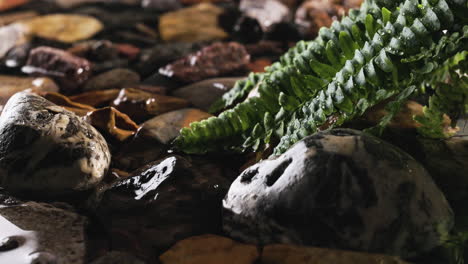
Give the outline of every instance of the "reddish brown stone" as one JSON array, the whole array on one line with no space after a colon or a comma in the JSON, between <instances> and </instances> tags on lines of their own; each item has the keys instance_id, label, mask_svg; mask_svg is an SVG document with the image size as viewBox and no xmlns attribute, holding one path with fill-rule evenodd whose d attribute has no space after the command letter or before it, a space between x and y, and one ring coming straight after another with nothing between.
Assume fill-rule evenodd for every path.
<instances>
[{"instance_id":1,"label":"reddish brown stone","mask_svg":"<svg viewBox=\"0 0 468 264\"><path fill-rule=\"evenodd\" d=\"M91 65L88 60L75 56L63 50L43 46L31 50L27 63L23 68L23 72L33 75L39 75L52 77L58 81L62 92L67 93L74 91L85 82L88 80L91 74Z\"/></svg>"},{"instance_id":2,"label":"reddish brown stone","mask_svg":"<svg viewBox=\"0 0 468 264\"><path fill-rule=\"evenodd\" d=\"M140 53L141 49L137 47L130 44L116 44L116 47L119 53L131 59L135 59Z\"/></svg>"},{"instance_id":3,"label":"reddish brown stone","mask_svg":"<svg viewBox=\"0 0 468 264\"><path fill-rule=\"evenodd\" d=\"M248 64L248 69L253 72L265 72L265 67L270 66L272 63L272 61L268 59L264 58L260 58Z\"/></svg>"},{"instance_id":4,"label":"reddish brown stone","mask_svg":"<svg viewBox=\"0 0 468 264\"><path fill-rule=\"evenodd\" d=\"M338 19L344 15L346 10L343 6L336 4L332 1L324 0L308 0L303 3L296 11L295 22L298 25L301 32L305 37L310 38L314 38L318 32L321 27L329 27L333 21Z\"/></svg>"},{"instance_id":5,"label":"reddish brown stone","mask_svg":"<svg viewBox=\"0 0 468 264\"><path fill-rule=\"evenodd\" d=\"M89 113L85 118L86 121L92 125L101 132L105 136L110 137L119 141L123 141L131 136L135 134L139 127L136 123L131 120L126 114L120 112L116 109L112 107L106 107Z\"/></svg>"},{"instance_id":6,"label":"reddish brown stone","mask_svg":"<svg viewBox=\"0 0 468 264\"><path fill-rule=\"evenodd\" d=\"M235 42L231 42L227 43L216 43L206 47L197 52L164 67L159 70L160 74L185 82L194 82L209 78L221 76L244 69L249 62L250 57L243 45Z\"/></svg>"},{"instance_id":7,"label":"reddish brown stone","mask_svg":"<svg viewBox=\"0 0 468 264\"><path fill-rule=\"evenodd\" d=\"M189 101L175 97L159 95L146 92L138 89L130 88L126 88L121 90L117 98L113 101L112 106L113 106L120 111L128 115L134 120L139 123L157 115L189 106Z\"/></svg>"},{"instance_id":8,"label":"reddish brown stone","mask_svg":"<svg viewBox=\"0 0 468 264\"><path fill-rule=\"evenodd\" d=\"M53 92L47 92L42 94L41 94L44 98L58 105L63 107L68 110L73 112L79 116L84 116L89 112L96 110L94 107L87 105L74 102L67 97L59 93Z\"/></svg>"}]
</instances>

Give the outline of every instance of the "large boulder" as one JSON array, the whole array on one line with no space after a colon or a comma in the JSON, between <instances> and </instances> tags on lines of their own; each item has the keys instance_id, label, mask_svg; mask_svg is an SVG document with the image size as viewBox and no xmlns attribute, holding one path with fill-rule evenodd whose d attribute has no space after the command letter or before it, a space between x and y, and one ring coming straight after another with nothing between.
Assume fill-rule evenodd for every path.
<instances>
[{"instance_id":1,"label":"large boulder","mask_svg":"<svg viewBox=\"0 0 468 264\"><path fill-rule=\"evenodd\" d=\"M344 129L338 129L315 134L302 140L281 156L261 162L247 169L235 180L224 200L224 230L233 237L249 242L264 244L287 243L384 253L408 257L430 250L440 243L442 234L449 231L453 225L453 213L444 196L434 183L424 168L409 155L397 148L377 138L354 130Z\"/></svg>"},{"instance_id":2,"label":"large boulder","mask_svg":"<svg viewBox=\"0 0 468 264\"><path fill-rule=\"evenodd\" d=\"M16 93L8 102L0 118L0 186L12 192L45 196L63 195L73 192L87 190L97 185L101 180L107 171L110 163L110 153L106 142L100 133L73 113L62 108L39 96L26 92Z\"/></svg>"}]
</instances>

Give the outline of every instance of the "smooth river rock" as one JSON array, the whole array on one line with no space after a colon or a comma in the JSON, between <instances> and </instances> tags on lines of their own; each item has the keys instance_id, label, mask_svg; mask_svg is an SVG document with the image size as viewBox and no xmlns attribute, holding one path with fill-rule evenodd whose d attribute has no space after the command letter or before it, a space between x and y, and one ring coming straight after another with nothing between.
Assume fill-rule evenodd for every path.
<instances>
[{"instance_id":1,"label":"smooth river rock","mask_svg":"<svg viewBox=\"0 0 468 264\"><path fill-rule=\"evenodd\" d=\"M377 138L355 130L345 129L337 129L318 133L299 142L281 156L263 161L247 169L235 180L223 202L224 210L224 230L233 237L244 241L262 244L286 243L383 253L408 257L427 251L440 244L442 234L452 228L454 219L453 212L445 198L424 168L410 156L401 150Z\"/></svg>"},{"instance_id":2,"label":"smooth river rock","mask_svg":"<svg viewBox=\"0 0 468 264\"><path fill-rule=\"evenodd\" d=\"M21 192L22 195L31 194L42 196L49 196L60 195L92 188L100 182L108 169L110 161L110 153L106 142L100 133L90 125L86 123L73 113L64 109L37 95L26 92L16 93L8 102L0 118L0 186L12 192Z\"/></svg>"}]
</instances>

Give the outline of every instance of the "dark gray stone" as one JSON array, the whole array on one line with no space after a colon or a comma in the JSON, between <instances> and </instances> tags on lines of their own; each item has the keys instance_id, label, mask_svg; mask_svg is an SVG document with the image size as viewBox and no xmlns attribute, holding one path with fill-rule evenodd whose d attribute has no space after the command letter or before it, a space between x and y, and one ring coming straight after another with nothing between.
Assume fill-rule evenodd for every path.
<instances>
[{"instance_id":1,"label":"dark gray stone","mask_svg":"<svg viewBox=\"0 0 468 264\"><path fill-rule=\"evenodd\" d=\"M174 91L172 95L185 99L189 101L197 108L201 109L205 111L209 111L210 106L216 101L221 98L223 94L224 94L232 88L238 80L244 79L246 77L228 77L226 78L218 78L210 79L202 81L189 85L180 88Z\"/></svg>"},{"instance_id":2,"label":"dark gray stone","mask_svg":"<svg viewBox=\"0 0 468 264\"><path fill-rule=\"evenodd\" d=\"M178 156L172 156L162 160L153 162L135 172L129 177L115 183L102 193L95 210L101 220L111 235L114 249L120 249L131 250L133 254L151 259L170 247L177 241L191 236L209 233L219 233L221 229L221 202L227 190L229 182L215 169L190 162L186 159Z\"/></svg>"},{"instance_id":3,"label":"dark gray stone","mask_svg":"<svg viewBox=\"0 0 468 264\"><path fill-rule=\"evenodd\" d=\"M281 156L261 162L247 169L235 180L223 202L224 209L223 218L224 230L233 237L245 241L263 244L280 243L288 243L383 253L408 257L430 250L440 243L442 234L452 228L454 219L452 211L444 196L434 183L424 168L409 155L397 148L377 138L355 130L337 129L316 134L302 140Z\"/></svg>"},{"instance_id":4,"label":"dark gray stone","mask_svg":"<svg viewBox=\"0 0 468 264\"><path fill-rule=\"evenodd\" d=\"M111 251L105 255L91 262L90 264L144 264L146 263L128 253L119 251Z\"/></svg>"},{"instance_id":5,"label":"dark gray stone","mask_svg":"<svg viewBox=\"0 0 468 264\"><path fill-rule=\"evenodd\" d=\"M110 153L106 142L100 133L73 113L64 109L37 95L26 92L15 93L8 102L0 118L0 186L11 192L19 192L23 195L32 193L43 196L60 195L92 188L100 182L108 169L110 161Z\"/></svg>"},{"instance_id":6,"label":"dark gray stone","mask_svg":"<svg viewBox=\"0 0 468 264\"><path fill-rule=\"evenodd\" d=\"M0 263L44 263L51 264L72 263L76 264L85 263L86 250L85 241L85 227L87 222L86 218L72 212L60 209L48 204L32 202L27 202L14 205L0 203Z\"/></svg>"}]
</instances>

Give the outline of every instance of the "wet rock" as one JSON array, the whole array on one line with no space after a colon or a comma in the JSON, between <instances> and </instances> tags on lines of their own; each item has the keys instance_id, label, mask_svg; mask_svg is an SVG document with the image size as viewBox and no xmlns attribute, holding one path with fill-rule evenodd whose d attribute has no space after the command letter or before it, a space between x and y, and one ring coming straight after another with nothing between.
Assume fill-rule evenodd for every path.
<instances>
[{"instance_id":1,"label":"wet rock","mask_svg":"<svg viewBox=\"0 0 468 264\"><path fill-rule=\"evenodd\" d=\"M292 16L291 12L288 7L284 5L281 1L273 0L241 0L240 5L240 9L244 14L257 20L260 24L264 32L270 31L274 25L282 22L286 22L290 20Z\"/></svg>"},{"instance_id":2,"label":"wet rock","mask_svg":"<svg viewBox=\"0 0 468 264\"><path fill-rule=\"evenodd\" d=\"M440 244L442 235L453 227L453 213L445 198L424 168L409 155L397 148L379 139L355 130L343 129L336 129L305 138L279 157L261 162L245 170L232 185L224 201L224 230L232 236L243 240L262 244L281 243L288 243L383 253L407 257L416 255L429 250Z\"/></svg>"},{"instance_id":3,"label":"wet rock","mask_svg":"<svg viewBox=\"0 0 468 264\"><path fill-rule=\"evenodd\" d=\"M108 89L106 90L100 90L81 93L73 96L68 97L72 100L72 101L83 104L89 105L95 107L103 107L107 105L111 102L117 97L121 90L117 89Z\"/></svg>"},{"instance_id":4,"label":"wet rock","mask_svg":"<svg viewBox=\"0 0 468 264\"><path fill-rule=\"evenodd\" d=\"M296 12L295 17L295 22L298 26L300 31L304 37L311 39L317 36L318 32L321 27L329 27L333 21L342 17L345 13L345 8L342 6L337 4L332 1L324 0L308 0L303 2Z\"/></svg>"},{"instance_id":5,"label":"wet rock","mask_svg":"<svg viewBox=\"0 0 468 264\"><path fill-rule=\"evenodd\" d=\"M149 49L145 49L141 52L138 65L138 70L142 75L146 76L153 73L159 69L159 68L184 57L202 48L202 44L192 43L185 43L181 43L159 44Z\"/></svg>"},{"instance_id":6,"label":"wet rock","mask_svg":"<svg viewBox=\"0 0 468 264\"><path fill-rule=\"evenodd\" d=\"M111 251L105 255L91 262L90 264L144 264L146 263L128 253L119 251Z\"/></svg>"},{"instance_id":7,"label":"wet rock","mask_svg":"<svg viewBox=\"0 0 468 264\"><path fill-rule=\"evenodd\" d=\"M263 248L261 264L342 264L410 264L398 258L399 257L347 251L343 251L330 249L284 245L271 245Z\"/></svg>"},{"instance_id":8,"label":"wet rock","mask_svg":"<svg viewBox=\"0 0 468 264\"><path fill-rule=\"evenodd\" d=\"M131 70L122 68L117 68L104 73L98 75L92 78L84 85L83 90L86 91L96 90L113 89L117 89L138 84L140 81L140 76L135 72Z\"/></svg>"},{"instance_id":9,"label":"wet rock","mask_svg":"<svg viewBox=\"0 0 468 264\"><path fill-rule=\"evenodd\" d=\"M27 27L23 25L19 24L11 24L11 25L0 27L0 39L3 41L0 41L0 59L2 59L7 53L9 51L16 46L24 44L29 41L30 35Z\"/></svg>"},{"instance_id":10,"label":"wet rock","mask_svg":"<svg viewBox=\"0 0 468 264\"><path fill-rule=\"evenodd\" d=\"M78 103L73 101L69 98L66 96L59 93L53 92L47 92L43 93L39 93L40 95L49 101L53 103L66 109L67 110L72 112L79 116L85 116L89 112L96 110L94 107L87 105Z\"/></svg>"},{"instance_id":11,"label":"wet rock","mask_svg":"<svg viewBox=\"0 0 468 264\"><path fill-rule=\"evenodd\" d=\"M138 123L145 121L152 117L168 112L187 107L189 106L189 102L180 98L149 93L139 89L130 88L126 88L121 90L117 98L113 101L111 105L120 111L130 116L135 121Z\"/></svg>"},{"instance_id":12,"label":"wet rock","mask_svg":"<svg viewBox=\"0 0 468 264\"><path fill-rule=\"evenodd\" d=\"M30 29L32 34L44 38L67 43L71 43L82 40L88 39L103 29L103 26L101 22L95 18L87 16L67 14L55 14L51 15L48 15L36 17L20 23L25 24Z\"/></svg>"},{"instance_id":13,"label":"wet rock","mask_svg":"<svg viewBox=\"0 0 468 264\"><path fill-rule=\"evenodd\" d=\"M0 75L0 104L3 109L3 106L9 99L13 95L18 92L30 89L31 91L36 92L57 92L59 89L55 82L48 78L33 78L12 76Z\"/></svg>"},{"instance_id":14,"label":"wet rock","mask_svg":"<svg viewBox=\"0 0 468 264\"><path fill-rule=\"evenodd\" d=\"M101 201L97 206L96 211L111 234L113 241L118 241L114 248L129 248L138 256L145 255L149 258L155 257L178 241L191 236L209 233L216 233L220 231L221 219L221 200L227 189L228 181L220 175L201 173L197 167L191 165L186 159L176 156L172 156L163 160L154 162L136 171L128 178L117 182L103 192Z\"/></svg>"},{"instance_id":15,"label":"wet rock","mask_svg":"<svg viewBox=\"0 0 468 264\"><path fill-rule=\"evenodd\" d=\"M164 144L168 144L180 134L180 130L184 127L188 127L190 123L203 120L208 118L212 116L211 114L201 111L197 109L189 108L179 110L166 113L149 120L142 124L141 128L141 132L152 137L157 139L160 142Z\"/></svg>"},{"instance_id":16,"label":"wet rock","mask_svg":"<svg viewBox=\"0 0 468 264\"><path fill-rule=\"evenodd\" d=\"M7 52L3 59L3 63L6 67L11 68L20 68L25 65L30 51L33 47L30 43L25 43L20 45L16 45Z\"/></svg>"},{"instance_id":17,"label":"wet rock","mask_svg":"<svg viewBox=\"0 0 468 264\"><path fill-rule=\"evenodd\" d=\"M133 137L129 138L112 158L112 164L114 164L115 168L126 171L133 171L149 163L162 158L168 155L167 151L170 147L162 143L145 130L139 129Z\"/></svg>"},{"instance_id":18,"label":"wet rock","mask_svg":"<svg viewBox=\"0 0 468 264\"><path fill-rule=\"evenodd\" d=\"M259 257L259 253L256 246L238 243L228 238L214 235L200 235L202 236L191 237L178 242L169 250L160 256L160 261L164 264L216 264L220 263L229 264L254 264Z\"/></svg>"},{"instance_id":19,"label":"wet rock","mask_svg":"<svg viewBox=\"0 0 468 264\"><path fill-rule=\"evenodd\" d=\"M217 40L226 38L228 36L226 32L218 26L218 17L223 11L222 9L206 2L195 6L164 14L160 17L159 26L161 37L164 41L169 41L192 42Z\"/></svg>"},{"instance_id":20,"label":"wet rock","mask_svg":"<svg viewBox=\"0 0 468 264\"><path fill-rule=\"evenodd\" d=\"M24 195L50 196L61 195L90 189L100 182L109 167L110 155L106 141L94 128L80 119L74 114L56 105L37 95L25 92L15 93L8 102L0 118L0 178L0 186L12 192L20 192Z\"/></svg>"},{"instance_id":21,"label":"wet rock","mask_svg":"<svg viewBox=\"0 0 468 264\"><path fill-rule=\"evenodd\" d=\"M89 123L95 127L106 136L113 138L119 141L123 141L135 134L139 127L132 119L125 114L112 107L105 107L88 113L85 117L84 120Z\"/></svg>"},{"instance_id":22,"label":"wet rock","mask_svg":"<svg viewBox=\"0 0 468 264\"><path fill-rule=\"evenodd\" d=\"M100 41L93 40L88 41L80 42L71 47L66 51L74 55L85 58L89 60L100 62L111 60L118 59L119 55L119 52L117 48L112 42L105 40L98 40Z\"/></svg>"},{"instance_id":23,"label":"wet rock","mask_svg":"<svg viewBox=\"0 0 468 264\"><path fill-rule=\"evenodd\" d=\"M189 85L185 86L174 91L172 94L177 97L183 98L189 101L193 105L201 110L208 111L211 105L217 100L222 97L222 95L231 89L237 81L243 79L242 77L233 77L229 78L220 78L210 79L202 81Z\"/></svg>"},{"instance_id":24,"label":"wet rock","mask_svg":"<svg viewBox=\"0 0 468 264\"><path fill-rule=\"evenodd\" d=\"M25 4L30 1L28 0L1 0L0 3L0 12L8 10Z\"/></svg>"},{"instance_id":25,"label":"wet rock","mask_svg":"<svg viewBox=\"0 0 468 264\"><path fill-rule=\"evenodd\" d=\"M164 67L159 70L159 74L185 82L194 82L209 78L221 76L240 71L245 70L246 65L249 61L250 57L246 51L244 46L236 42L222 43L218 42L204 48L197 52Z\"/></svg>"},{"instance_id":26,"label":"wet rock","mask_svg":"<svg viewBox=\"0 0 468 264\"><path fill-rule=\"evenodd\" d=\"M47 76L55 79L59 84L62 92L66 94L79 88L82 84L88 80L91 74L91 66L90 62L82 58L77 57L63 50L47 47L39 47L31 50L26 64L22 69L22 71L28 74L35 75Z\"/></svg>"},{"instance_id":27,"label":"wet rock","mask_svg":"<svg viewBox=\"0 0 468 264\"><path fill-rule=\"evenodd\" d=\"M4 205L0 206L0 228L2 231L0 235L0 240L4 242L0 247L0 263L85 263L85 256L86 252L84 231L86 224L86 218L73 212L63 210L48 204L29 202L16 205Z\"/></svg>"}]
</instances>

